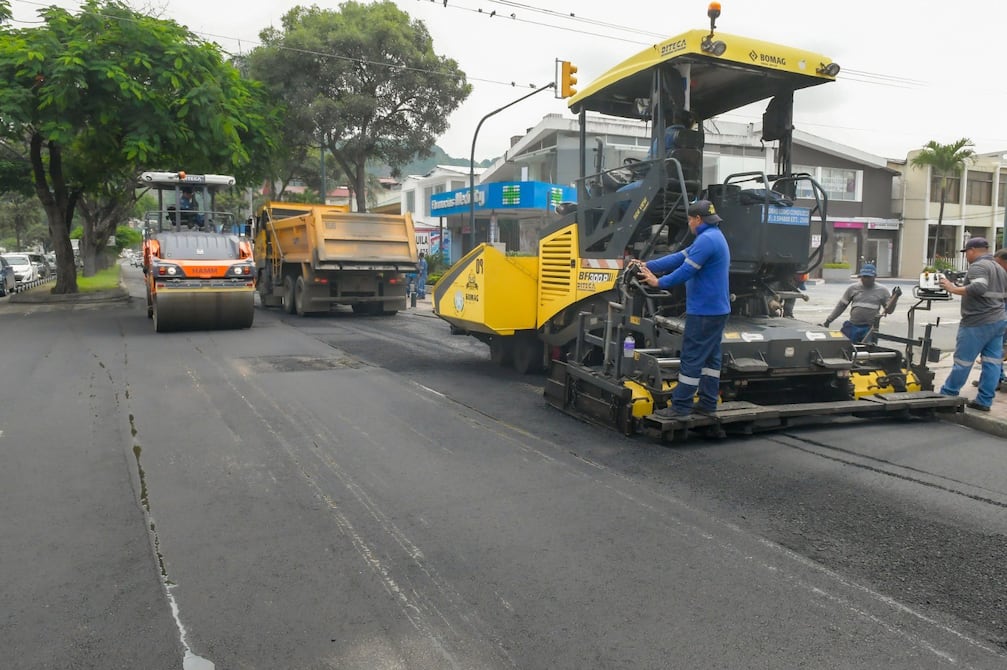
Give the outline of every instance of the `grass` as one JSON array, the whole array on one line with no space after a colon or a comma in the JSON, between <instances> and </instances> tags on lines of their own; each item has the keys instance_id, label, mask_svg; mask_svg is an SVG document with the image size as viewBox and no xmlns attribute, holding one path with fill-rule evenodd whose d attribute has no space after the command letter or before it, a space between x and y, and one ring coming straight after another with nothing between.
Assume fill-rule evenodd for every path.
<instances>
[{"instance_id":1,"label":"grass","mask_svg":"<svg viewBox=\"0 0 1007 670\"><path fill-rule=\"evenodd\" d=\"M78 276L77 281L78 289L80 293L84 293L109 290L113 290L119 286L120 272L120 265L117 263L110 268L100 271L93 276L89 277Z\"/></svg>"},{"instance_id":2,"label":"grass","mask_svg":"<svg viewBox=\"0 0 1007 670\"><path fill-rule=\"evenodd\" d=\"M91 277L84 277L78 274L77 279L78 293L90 293L111 290L115 290L119 285L121 267L116 263L113 267L100 271ZM29 289L28 293L44 292L49 293L54 285L53 282L47 282L39 286Z\"/></svg>"}]
</instances>

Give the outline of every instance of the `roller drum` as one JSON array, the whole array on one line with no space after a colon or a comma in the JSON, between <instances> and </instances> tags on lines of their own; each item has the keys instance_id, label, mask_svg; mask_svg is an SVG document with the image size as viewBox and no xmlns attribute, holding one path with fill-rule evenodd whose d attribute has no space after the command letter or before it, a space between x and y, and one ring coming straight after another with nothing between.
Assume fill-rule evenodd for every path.
<instances>
[{"instance_id":1,"label":"roller drum","mask_svg":"<svg viewBox=\"0 0 1007 670\"><path fill-rule=\"evenodd\" d=\"M251 327L254 316L254 293L250 290L213 291L204 289L199 291L158 291L154 302L153 316L156 332L191 330L241 329Z\"/></svg>"}]
</instances>

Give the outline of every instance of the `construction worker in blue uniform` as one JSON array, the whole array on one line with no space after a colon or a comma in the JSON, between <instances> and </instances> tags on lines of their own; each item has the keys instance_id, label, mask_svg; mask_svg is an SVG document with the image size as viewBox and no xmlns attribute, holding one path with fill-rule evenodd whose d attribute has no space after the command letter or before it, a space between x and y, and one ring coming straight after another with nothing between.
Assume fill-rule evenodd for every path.
<instances>
[{"instance_id":1,"label":"construction worker in blue uniform","mask_svg":"<svg viewBox=\"0 0 1007 670\"><path fill-rule=\"evenodd\" d=\"M721 366L721 340L731 311L729 283L730 253L727 242L718 224L722 221L709 200L699 200L688 207L687 214L690 231L696 236L694 242L684 250L642 264L635 262L640 269L640 279L651 287L666 289L682 284L686 286L686 318L678 379L672 394L671 407L656 410L657 415L669 418L686 418L694 412L711 415L717 411ZM698 391L698 403L693 402Z\"/></svg>"}]
</instances>

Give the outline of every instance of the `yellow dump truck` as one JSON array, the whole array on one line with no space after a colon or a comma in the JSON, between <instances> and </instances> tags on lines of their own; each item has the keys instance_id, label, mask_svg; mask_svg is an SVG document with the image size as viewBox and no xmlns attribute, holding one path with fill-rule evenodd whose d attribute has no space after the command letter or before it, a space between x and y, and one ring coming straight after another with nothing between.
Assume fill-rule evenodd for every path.
<instances>
[{"instance_id":1,"label":"yellow dump truck","mask_svg":"<svg viewBox=\"0 0 1007 670\"><path fill-rule=\"evenodd\" d=\"M403 215L351 212L346 206L276 202L269 202L259 212L255 221L255 260L258 289L263 307L282 307L287 313L302 315L329 311L333 305L349 305L356 314L392 315L406 307L408 284L406 274L417 272L418 254L412 219L408 213Z\"/></svg>"}]
</instances>

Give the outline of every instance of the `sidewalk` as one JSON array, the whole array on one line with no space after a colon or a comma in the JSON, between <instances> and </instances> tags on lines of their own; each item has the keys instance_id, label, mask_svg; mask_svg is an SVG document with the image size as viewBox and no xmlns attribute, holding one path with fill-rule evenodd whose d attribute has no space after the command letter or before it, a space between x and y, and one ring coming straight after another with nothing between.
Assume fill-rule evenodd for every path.
<instances>
[{"instance_id":1,"label":"sidewalk","mask_svg":"<svg viewBox=\"0 0 1007 670\"><path fill-rule=\"evenodd\" d=\"M986 433L1007 438L1007 392L997 392L989 412L983 412L966 408L963 413L948 419ZM953 357L949 354L939 362L930 366L935 372L935 390L938 390L950 372ZM977 388L973 387L973 382L979 379L981 368L977 363L973 368L965 385L961 390L960 395L970 400L975 398Z\"/></svg>"},{"instance_id":2,"label":"sidewalk","mask_svg":"<svg viewBox=\"0 0 1007 670\"><path fill-rule=\"evenodd\" d=\"M958 423L989 434L1007 438L1007 393L997 392L989 413L966 408L963 413L950 416L946 420ZM931 369L935 372L935 389L938 390L950 372L952 364L952 357L949 351L938 363L930 364ZM406 312L418 316L437 318L433 312L432 291L429 287L425 298L417 300L416 307L408 307ZM976 389L971 383L979 379L980 367L977 363L973 368L968 380L961 391L961 396L969 400L975 399ZM915 280L900 280L900 282L915 283Z\"/></svg>"}]
</instances>

